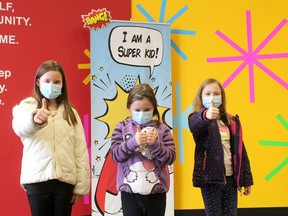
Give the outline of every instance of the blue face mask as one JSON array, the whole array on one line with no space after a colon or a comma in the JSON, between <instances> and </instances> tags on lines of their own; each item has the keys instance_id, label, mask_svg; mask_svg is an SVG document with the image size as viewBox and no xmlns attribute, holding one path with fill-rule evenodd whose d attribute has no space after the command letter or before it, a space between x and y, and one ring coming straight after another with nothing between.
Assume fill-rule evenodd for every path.
<instances>
[{"instance_id":1,"label":"blue face mask","mask_svg":"<svg viewBox=\"0 0 288 216\"><path fill-rule=\"evenodd\" d=\"M206 96L202 98L203 102L203 106L207 108L210 108L211 106L211 102L213 99L214 103L214 107L218 108L222 103L222 97L220 96Z\"/></svg>"},{"instance_id":2,"label":"blue face mask","mask_svg":"<svg viewBox=\"0 0 288 216\"><path fill-rule=\"evenodd\" d=\"M153 111L141 112L132 111L132 119L139 124L145 124L151 121L153 117Z\"/></svg>"},{"instance_id":3,"label":"blue face mask","mask_svg":"<svg viewBox=\"0 0 288 216\"><path fill-rule=\"evenodd\" d=\"M56 99L60 94L61 96L61 92L62 86L60 85L58 85L50 83L42 83L40 86L40 91L45 98L50 99Z\"/></svg>"}]
</instances>

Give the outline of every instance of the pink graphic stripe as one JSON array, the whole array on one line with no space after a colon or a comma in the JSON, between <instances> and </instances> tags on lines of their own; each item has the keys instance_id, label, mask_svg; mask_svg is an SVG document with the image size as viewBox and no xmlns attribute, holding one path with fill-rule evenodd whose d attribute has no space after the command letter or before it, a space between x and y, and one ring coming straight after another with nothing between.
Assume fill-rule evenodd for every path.
<instances>
[{"instance_id":1,"label":"pink graphic stripe","mask_svg":"<svg viewBox=\"0 0 288 216\"><path fill-rule=\"evenodd\" d=\"M253 63L250 63L249 66L249 79L250 95L250 102L255 102L255 93L254 78L254 70Z\"/></svg>"},{"instance_id":2,"label":"pink graphic stripe","mask_svg":"<svg viewBox=\"0 0 288 216\"><path fill-rule=\"evenodd\" d=\"M231 82L232 82L235 77L240 73L247 64L246 62L243 62L232 74L223 84L223 87L226 88L230 83Z\"/></svg>"},{"instance_id":3,"label":"pink graphic stripe","mask_svg":"<svg viewBox=\"0 0 288 216\"><path fill-rule=\"evenodd\" d=\"M91 146L89 143L89 131L90 127L89 120L89 114L84 114L84 119L83 124L84 130L86 141L86 143L88 150L90 150L90 146ZM89 152L89 156L90 156L90 152Z\"/></svg>"},{"instance_id":4,"label":"pink graphic stripe","mask_svg":"<svg viewBox=\"0 0 288 216\"><path fill-rule=\"evenodd\" d=\"M257 55L257 59L266 59L281 58L288 58L288 53L281 53L277 54L269 54Z\"/></svg>"},{"instance_id":5,"label":"pink graphic stripe","mask_svg":"<svg viewBox=\"0 0 288 216\"><path fill-rule=\"evenodd\" d=\"M253 62L257 61L256 57L253 53L252 28L251 18L251 14L250 10L247 10L246 13L246 17L247 35L248 55L246 55L246 61L249 62L248 70L249 72L249 80L250 98L250 102L255 102L255 95L254 76L254 71Z\"/></svg>"},{"instance_id":6,"label":"pink graphic stripe","mask_svg":"<svg viewBox=\"0 0 288 216\"><path fill-rule=\"evenodd\" d=\"M246 17L247 33L248 47L248 51L250 54L253 50L252 41L252 31L251 16L250 10L247 10L246 13Z\"/></svg>"},{"instance_id":7,"label":"pink graphic stripe","mask_svg":"<svg viewBox=\"0 0 288 216\"><path fill-rule=\"evenodd\" d=\"M246 54L246 51L243 49L229 38L218 30L217 29L216 34L230 45L238 51L244 55Z\"/></svg>"},{"instance_id":8,"label":"pink graphic stripe","mask_svg":"<svg viewBox=\"0 0 288 216\"><path fill-rule=\"evenodd\" d=\"M90 126L89 121L89 114L84 114L83 126L86 140L87 150L88 150L90 165L91 163L91 147L89 140L90 140L89 137ZM84 195L83 201L84 199L84 204L89 204L90 202L90 197L91 196L87 195L85 197Z\"/></svg>"},{"instance_id":9,"label":"pink graphic stripe","mask_svg":"<svg viewBox=\"0 0 288 216\"><path fill-rule=\"evenodd\" d=\"M254 54L255 53L261 52L259 51L262 50L265 45L284 27L285 24L286 26L287 21L285 18L271 33L266 37L268 38L265 38L261 44L254 50Z\"/></svg>"},{"instance_id":10,"label":"pink graphic stripe","mask_svg":"<svg viewBox=\"0 0 288 216\"><path fill-rule=\"evenodd\" d=\"M283 80L275 74L262 64L261 63L257 61L257 62L254 63L267 74L281 85L285 88L288 89L288 84Z\"/></svg>"},{"instance_id":11,"label":"pink graphic stripe","mask_svg":"<svg viewBox=\"0 0 288 216\"><path fill-rule=\"evenodd\" d=\"M238 61L245 60L246 58L242 56L229 56L227 57L219 57L211 58L207 58L207 62L219 62L234 61Z\"/></svg>"}]
</instances>

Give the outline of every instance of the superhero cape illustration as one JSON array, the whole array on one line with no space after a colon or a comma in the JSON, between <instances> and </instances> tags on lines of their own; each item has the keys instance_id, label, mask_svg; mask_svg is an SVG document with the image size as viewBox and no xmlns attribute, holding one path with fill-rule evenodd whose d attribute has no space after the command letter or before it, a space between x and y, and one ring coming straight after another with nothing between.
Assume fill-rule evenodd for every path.
<instances>
[{"instance_id":1,"label":"superhero cape illustration","mask_svg":"<svg viewBox=\"0 0 288 216\"><path fill-rule=\"evenodd\" d=\"M117 163L112 160L110 153L110 151L108 151L104 165L100 174L99 179L94 197L94 200L97 207L101 214L104 215L105 209L106 192L116 196L118 194L116 186Z\"/></svg>"}]
</instances>

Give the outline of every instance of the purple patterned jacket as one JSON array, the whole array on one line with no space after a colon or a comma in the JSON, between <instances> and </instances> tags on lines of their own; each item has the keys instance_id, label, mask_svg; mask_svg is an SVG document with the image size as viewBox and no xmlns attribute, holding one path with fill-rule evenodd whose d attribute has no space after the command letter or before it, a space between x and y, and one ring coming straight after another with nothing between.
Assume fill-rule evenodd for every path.
<instances>
[{"instance_id":1,"label":"purple patterned jacket","mask_svg":"<svg viewBox=\"0 0 288 216\"><path fill-rule=\"evenodd\" d=\"M158 133L158 137L154 145L147 145L145 149L139 148L134 136L137 130L137 123L130 118L129 119L122 121L116 125L112 135L110 152L113 160L118 163L117 186L118 191L122 191L130 193L138 193L144 195L159 193L166 193L169 189L169 173L167 165L171 165L175 161L176 155L174 142L169 128L164 124L157 125L157 121L153 120L144 125L140 125L141 129L148 127L155 127Z\"/></svg>"}]
</instances>

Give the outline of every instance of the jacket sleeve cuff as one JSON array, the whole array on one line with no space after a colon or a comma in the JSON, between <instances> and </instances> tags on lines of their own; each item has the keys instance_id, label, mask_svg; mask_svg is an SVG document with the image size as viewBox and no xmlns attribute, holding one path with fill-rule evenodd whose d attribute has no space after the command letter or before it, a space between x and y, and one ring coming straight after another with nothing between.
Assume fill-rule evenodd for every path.
<instances>
[{"instance_id":1,"label":"jacket sleeve cuff","mask_svg":"<svg viewBox=\"0 0 288 216\"><path fill-rule=\"evenodd\" d=\"M208 110L209 109L205 109L202 114L202 116L203 120L207 120L205 121L209 120L206 116L206 114Z\"/></svg>"}]
</instances>

